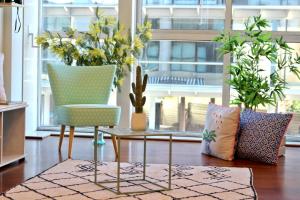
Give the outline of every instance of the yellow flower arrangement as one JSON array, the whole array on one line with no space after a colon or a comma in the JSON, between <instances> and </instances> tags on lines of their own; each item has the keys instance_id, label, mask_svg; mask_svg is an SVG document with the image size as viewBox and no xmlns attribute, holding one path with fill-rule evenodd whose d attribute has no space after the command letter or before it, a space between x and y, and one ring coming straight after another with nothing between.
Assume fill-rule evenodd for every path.
<instances>
[{"instance_id":1,"label":"yellow flower arrangement","mask_svg":"<svg viewBox=\"0 0 300 200\"><path fill-rule=\"evenodd\" d=\"M96 15L97 19L90 24L88 31L83 33L69 27L63 34L58 33L46 32L40 35L36 38L36 42L44 49L48 49L64 62L67 65L87 66L117 65L117 68L114 81L114 85L119 88L122 85L124 77L126 74L126 68L131 71L131 66L135 61L135 60L141 53L146 43L152 38L151 28L151 24L146 18L143 24L139 25L132 41L130 31L128 30L113 17L104 16L100 14L99 10L97 8Z\"/></svg>"}]
</instances>

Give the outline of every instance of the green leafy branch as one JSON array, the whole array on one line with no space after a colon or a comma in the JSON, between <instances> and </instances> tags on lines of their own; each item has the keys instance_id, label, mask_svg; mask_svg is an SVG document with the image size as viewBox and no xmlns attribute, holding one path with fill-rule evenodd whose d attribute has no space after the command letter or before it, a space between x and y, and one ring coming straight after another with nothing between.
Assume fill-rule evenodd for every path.
<instances>
[{"instance_id":1,"label":"green leafy branch","mask_svg":"<svg viewBox=\"0 0 300 200\"><path fill-rule=\"evenodd\" d=\"M282 100L285 96L284 91L287 87L287 83L282 76L287 70L295 75L300 79L300 72L298 66L300 63L300 58L298 54L294 54L294 49L288 46L282 37L274 39L270 33L262 31L270 26L269 25L267 20L258 16L256 17L251 17L246 21L244 34L236 33L222 33L213 40L222 44L218 50L222 55L230 53L234 61L231 65L227 66L231 78L228 82L233 89L237 91L237 96L232 100L231 104L242 105L245 107L243 108L255 109L260 105L264 106L269 105L277 105L278 100ZM262 59L267 59L270 63L275 64L275 68L268 74L265 74L268 72L261 63Z\"/></svg>"}]
</instances>

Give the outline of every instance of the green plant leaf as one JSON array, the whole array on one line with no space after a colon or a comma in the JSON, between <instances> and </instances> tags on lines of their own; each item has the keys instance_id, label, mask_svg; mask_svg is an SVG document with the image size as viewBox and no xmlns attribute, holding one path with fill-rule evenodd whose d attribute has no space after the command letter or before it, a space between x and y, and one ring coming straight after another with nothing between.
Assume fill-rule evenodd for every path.
<instances>
[{"instance_id":1,"label":"green plant leaf","mask_svg":"<svg viewBox=\"0 0 300 200\"><path fill-rule=\"evenodd\" d=\"M298 55L294 56L293 48L289 47L282 37L274 39L270 33L264 32L265 28L269 27L269 22L260 16L249 17L245 24L245 29L244 34L233 34L224 32L214 39L221 44L218 50L222 55L230 53L235 62L226 67L231 77L232 78L226 82L237 92L237 96L231 101L231 104L242 105L246 108L256 109L260 106L272 105L276 105L277 101L284 98L284 91L288 82L279 75L286 71L289 71L294 74L300 80L300 73L299 69L296 65L300 64L300 59ZM271 73L267 74L267 70L261 64L261 60L267 58L272 63L276 64Z\"/></svg>"}]
</instances>

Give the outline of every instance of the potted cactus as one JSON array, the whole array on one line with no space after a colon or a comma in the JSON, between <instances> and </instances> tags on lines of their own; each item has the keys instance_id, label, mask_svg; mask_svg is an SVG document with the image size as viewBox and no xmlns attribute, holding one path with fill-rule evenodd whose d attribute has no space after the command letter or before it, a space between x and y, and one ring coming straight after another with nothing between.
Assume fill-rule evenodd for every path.
<instances>
[{"instance_id":1,"label":"potted cactus","mask_svg":"<svg viewBox=\"0 0 300 200\"><path fill-rule=\"evenodd\" d=\"M145 105L146 99L146 97L142 95L146 88L148 77L147 73L146 75L145 73L143 80L142 77L141 67L137 66L136 71L136 82L132 84L132 89L133 93L130 93L129 96L132 104L135 108L135 112L133 114L132 112L131 123L131 129L135 131L141 131L146 130L147 126L147 119L146 115L143 111L143 106Z\"/></svg>"}]
</instances>

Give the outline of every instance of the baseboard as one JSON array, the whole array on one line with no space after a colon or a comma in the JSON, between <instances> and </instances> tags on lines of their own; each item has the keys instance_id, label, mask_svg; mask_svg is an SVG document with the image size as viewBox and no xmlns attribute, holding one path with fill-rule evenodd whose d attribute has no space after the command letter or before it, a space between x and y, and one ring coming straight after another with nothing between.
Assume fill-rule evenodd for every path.
<instances>
[{"instance_id":1,"label":"baseboard","mask_svg":"<svg viewBox=\"0 0 300 200\"><path fill-rule=\"evenodd\" d=\"M28 133L28 132L26 133L25 138L28 139L39 139L41 140L46 138L50 136L51 134L51 132L49 131L35 131Z\"/></svg>"}]
</instances>

